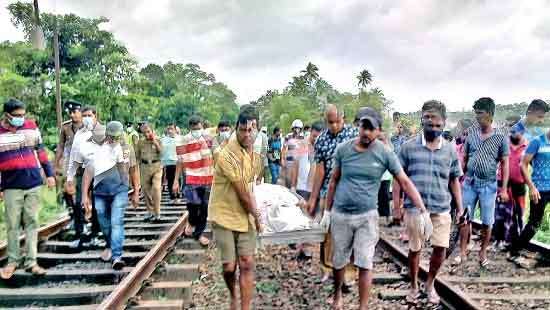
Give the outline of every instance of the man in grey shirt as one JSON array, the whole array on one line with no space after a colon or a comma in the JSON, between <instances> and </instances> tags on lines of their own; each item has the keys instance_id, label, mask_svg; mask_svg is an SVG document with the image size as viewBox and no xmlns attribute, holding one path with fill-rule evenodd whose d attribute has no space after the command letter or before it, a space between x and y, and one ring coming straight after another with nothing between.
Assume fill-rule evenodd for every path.
<instances>
[{"instance_id":1,"label":"man in grey shirt","mask_svg":"<svg viewBox=\"0 0 550 310\"><path fill-rule=\"evenodd\" d=\"M384 146L378 139L382 125L382 115L371 108L366 107L359 109L357 117L360 123L359 136L339 145L335 151L333 172L330 180L327 197L327 206L320 226L325 229L330 225L334 249L332 258L334 275L335 279L333 309L343 309L342 288L345 272L344 268L350 261L353 252L354 258L354 263L359 269L359 285L360 309L367 309L369 291L372 280L373 259L376 245L378 240L378 227L377 198L383 173L388 170L423 214L426 210L418 192L401 167L395 154ZM335 210L331 215L331 210L333 205Z\"/></svg>"}]
</instances>

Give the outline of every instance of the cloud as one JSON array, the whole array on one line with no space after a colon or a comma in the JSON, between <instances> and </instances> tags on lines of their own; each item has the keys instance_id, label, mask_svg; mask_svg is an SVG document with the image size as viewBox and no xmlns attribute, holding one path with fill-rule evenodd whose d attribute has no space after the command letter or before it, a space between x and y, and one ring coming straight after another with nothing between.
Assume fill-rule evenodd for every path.
<instances>
[{"instance_id":1,"label":"cloud","mask_svg":"<svg viewBox=\"0 0 550 310\"><path fill-rule=\"evenodd\" d=\"M111 1L59 1L41 1L42 11L65 13L70 12L87 17L106 16L111 22L105 27L114 32L117 38L126 44L142 65L172 61L197 63L235 91L240 102L245 103L258 97L268 89L281 88L311 60L320 68L320 74L337 88L348 91L356 90L356 73L365 68L374 73L374 85L382 88L387 96L395 102L395 108L404 111L417 110L423 101L433 98L444 100L452 110L470 109L472 101L481 96L492 96L499 103L527 101L535 97L550 98L548 83L550 54L549 2L537 0L519 2L514 0L488 1L465 0L461 1L416 0L396 1L322 1L318 0L296 1L213 0ZM8 14L0 8L1 30L1 38L16 39L19 34L5 20Z\"/></svg>"}]
</instances>

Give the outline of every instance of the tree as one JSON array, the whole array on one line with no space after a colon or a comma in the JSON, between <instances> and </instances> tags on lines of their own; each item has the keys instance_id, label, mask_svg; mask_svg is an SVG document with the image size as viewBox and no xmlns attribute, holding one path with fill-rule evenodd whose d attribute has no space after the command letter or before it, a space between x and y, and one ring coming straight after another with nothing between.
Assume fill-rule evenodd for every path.
<instances>
[{"instance_id":1,"label":"tree","mask_svg":"<svg viewBox=\"0 0 550 310\"><path fill-rule=\"evenodd\" d=\"M360 90L362 90L372 83L373 79L373 75L367 70L362 70L357 77L358 81L358 85L360 88Z\"/></svg>"},{"instance_id":2,"label":"tree","mask_svg":"<svg viewBox=\"0 0 550 310\"><path fill-rule=\"evenodd\" d=\"M312 82L317 80L319 77L319 72L318 74L319 69L316 65L310 62L309 62L305 70L302 70L301 73L303 73L303 76L306 82L307 82L310 86Z\"/></svg>"}]
</instances>

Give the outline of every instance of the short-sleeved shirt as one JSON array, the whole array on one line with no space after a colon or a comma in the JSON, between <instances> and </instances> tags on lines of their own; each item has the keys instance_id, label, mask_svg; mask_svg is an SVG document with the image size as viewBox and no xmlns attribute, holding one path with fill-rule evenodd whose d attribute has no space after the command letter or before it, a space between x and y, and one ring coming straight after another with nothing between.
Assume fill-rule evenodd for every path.
<instances>
[{"instance_id":1,"label":"short-sleeved shirt","mask_svg":"<svg viewBox=\"0 0 550 310\"><path fill-rule=\"evenodd\" d=\"M161 162L163 166L165 166L176 165L177 161L176 146L176 137L165 136L161 138L162 151L161 154Z\"/></svg>"},{"instance_id":2,"label":"short-sleeved shirt","mask_svg":"<svg viewBox=\"0 0 550 310\"><path fill-rule=\"evenodd\" d=\"M146 160L147 161L160 161L161 153L150 139L140 139L135 147L136 157L138 161ZM161 141L157 139L158 143Z\"/></svg>"},{"instance_id":3,"label":"short-sleeved shirt","mask_svg":"<svg viewBox=\"0 0 550 310\"><path fill-rule=\"evenodd\" d=\"M79 129L83 127L83 124L75 125L72 121L68 121L63 124L60 132L59 141L59 145L63 147L63 167L65 171L67 171L70 158L70 154L74 136Z\"/></svg>"},{"instance_id":4,"label":"short-sleeved shirt","mask_svg":"<svg viewBox=\"0 0 550 310\"><path fill-rule=\"evenodd\" d=\"M449 183L451 179L457 178L462 175L462 171L454 145L441 138L438 147L434 150L429 149L422 134L417 137L403 144L399 153L399 159L404 171L415 185L422 198L427 209L432 213L444 213L450 211L451 194L449 188ZM416 210L410 198L405 197L404 207Z\"/></svg>"},{"instance_id":5,"label":"short-sleeved shirt","mask_svg":"<svg viewBox=\"0 0 550 310\"><path fill-rule=\"evenodd\" d=\"M357 137L358 131L356 128L346 125L340 132L335 135L331 133L328 129L324 130L317 139L315 143L315 162L318 164L322 164L324 168L324 177L322 181L322 185L320 191L320 196L325 197L328 189L328 185L330 178L333 166L334 152L339 144Z\"/></svg>"},{"instance_id":6,"label":"short-sleeved shirt","mask_svg":"<svg viewBox=\"0 0 550 310\"><path fill-rule=\"evenodd\" d=\"M363 152L357 152L355 145L355 140L353 139L340 144L335 151L334 160L334 168L339 168L341 171L341 176L336 188L333 206L337 212L348 214L362 214L371 210L377 209L378 195L382 177L386 170L395 175L399 174L402 170L396 155L381 142L377 140L372 142L368 149Z\"/></svg>"},{"instance_id":7,"label":"short-sleeved shirt","mask_svg":"<svg viewBox=\"0 0 550 310\"><path fill-rule=\"evenodd\" d=\"M509 155L509 147L507 134L500 129L494 128L492 134L483 141L481 137L481 129L479 125L473 125L468 130L468 136L465 142L464 151L468 158L466 173L467 178L477 186L482 186L496 182L498 165L502 158Z\"/></svg>"},{"instance_id":8,"label":"short-sleeved shirt","mask_svg":"<svg viewBox=\"0 0 550 310\"><path fill-rule=\"evenodd\" d=\"M285 141L284 141L286 148L286 156L285 160L288 166L292 166L298 156L304 155L307 151L305 140L303 133L297 136L292 135L294 134L290 134L285 137Z\"/></svg>"},{"instance_id":9,"label":"short-sleeved shirt","mask_svg":"<svg viewBox=\"0 0 550 310\"><path fill-rule=\"evenodd\" d=\"M525 141L518 145L515 146L510 143L509 167L509 179L510 183L520 184L524 184L525 182L523 175L521 171L521 162L523 155L524 155L528 145L528 141ZM502 180L502 168L500 165L499 168L497 178L498 180Z\"/></svg>"},{"instance_id":10,"label":"short-sleeved shirt","mask_svg":"<svg viewBox=\"0 0 550 310\"><path fill-rule=\"evenodd\" d=\"M396 134L391 136L390 141L393 147L395 154L398 154L402 145L407 141L407 137L403 135L400 135Z\"/></svg>"},{"instance_id":11,"label":"short-sleeved shirt","mask_svg":"<svg viewBox=\"0 0 550 310\"><path fill-rule=\"evenodd\" d=\"M262 164L261 157L255 152L250 153L239 144L235 135L232 135L228 143L220 152L216 164L210 197L208 215L210 221L229 230L240 232L247 232L249 228L249 223L253 223L247 211L243 206L235 189L233 184L239 184L251 191L256 176L262 168Z\"/></svg>"},{"instance_id":12,"label":"short-sleeved shirt","mask_svg":"<svg viewBox=\"0 0 550 310\"><path fill-rule=\"evenodd\" d=\"M550 142L548 139L547 135L542 135L538 137L533 139L529 144L526 151L526 154L533 155L533 159L531 163L532 167L532 173L531 178L536 187L539 192L546 192L550 191Z\"/></svg>"},{"instance_id":13,"label":"short-sleeved shirt","mask_svg":"<svg viewBox=\"0 0 550 310\"><path fill-rule=\"evenodd\" d=\"M268 154L272 155L273 161L270 160L270 162L276 164L280 164L281 158L282 142L281 138L270 138L268 144Z\"/></svg>"}]
</instances>

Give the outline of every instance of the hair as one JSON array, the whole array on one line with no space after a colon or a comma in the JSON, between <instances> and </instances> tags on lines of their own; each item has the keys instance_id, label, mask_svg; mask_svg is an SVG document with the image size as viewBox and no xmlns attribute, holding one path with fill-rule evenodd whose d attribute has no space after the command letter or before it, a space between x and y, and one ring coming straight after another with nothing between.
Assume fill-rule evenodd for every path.
<instances>
[{"instance_id":1,"label":"hair","mask_svg":"<svg viewBox=\"0 0 550 310\"><path fill-rule=\"evenodd\" d=\"M139 128L141 133L143 133L147 128L152 129L149 123L145 122L139 127L141 128Z\"/></svg>"},{"instance_id":2,"label":"hair","mask_svg":"<svg viewBox=\"0 0 550 310\"><path fill-rule=\"evenodd\" d=\"M175 130L176 128L176 124L173 122L171 122L167 124L166 128L173 127Z\"/></svg>"},{"instance_id":3,"label":"hair","mask_svg":"<svg viewBox=\"0 0 550 310\"><path fill-rule=\"evenodd\" d=\"M521 120L521 117L518 115L512 115L505 118L507 119L504 119L508 122L512 122L510 123L514 124Z\"/></svg>"},{"instance_id":4,"label":"hair","mask_svg":"<svg viewBox=\"0 0 550 310\"><path fill-rule=\"evenodd\" d=\"M338 105L334 104L328 104L325 110L325 117L326 117L329 115L327 114L331 112L336 109L337 117L341 118L345 118L345 113L343 107L339 107Z\"/></svg>"},{"instance_id":5,"label":"hair","mask_svg":"<svg viewBox=\"0 0 550 310\"><path fill-rule=\"evenodd\" d=\"M196 115L192 115L189 119L188 122L188 126L191 127L202 123L202 120L200 116Z\"/></svg>"},{"instance_id":6,"label":"hair","mask_svg":"<svg viewBox=\"0 0 550 310\"><path fill-rule=\"evenodd\" d=\"M228 127L230 127L231 126L229 121L225 120L220 120L218 124L217 128Z\"/></svg>"},{"instance_id":7,"label":"hair","mask_svg":"<svg viewBox=\"0 0 550 310\"><path fill-rule=\"evenodd\" d=\"M247 124L250 121L259 119L258 118L257 113L253 106L249 105L244 105L250 107L242 108L245 106L242 106L239 114L236 126L243 125Z\"/></svg>"},{"instance_id":8,"label":"hair","mask_svg":"<svg viewBox=\"0 0 550 310\"><path fill-rule=\"evenodd\" d=\"M97 111L95 107L89 106L87 106L83 108L82 111L83 112L91 111L97 118Z\"/></svg>"},{"instance_id":9,"label":"hair","mask_svg":"<svg viewBox=\"0 0 550 310\"><path fill-rule=\"evenodd\" d=\"M492 116L494 116L495 112L495 104L493 99L489 97L484 97L480 98L474 102L473 109L485 111L491 115Z\"/></svg>"},{"instance_id":10,"label":"hair","mask_svg":"<svg viewBox=\"0 0 550 310\"><path fill-rule=\"evenodd\" d=\"M276 126L275 128L274 126L273 133L274 134L278 132L280 132L280 127Z\"/></svg>"},{"instance_id":11,"label":"hair","mask_svg":"<svg viewBox=\"0 0 550 310\"><path fill-rule=\"evenodd\" d=\"M319 120L314 122L313 123L311 127L312 129L313 130L320 132L323 131L325 127L324 124L326 124L322 121Z\"/></svg>"},{"instance_id":12,"label":"hair","mask_svg":"<svg viewBox=\"0 0 550 310\"><path fill-rule=\"evenodd\" d=\"M10 113L18 109L25 109L25 104L17 99L11 98L4 103L3 110L6 113Z\"/></svg>"},{"instance_id":13,"label":"hair","mask_svg":"<svg viewBox=\"0 0 550 310\"><path fill-rule=\"evenodd\" d=\"M392 116L394 118L399 118L401 116L400 112L397 112L397 111L393 113Z\"/></svg>"},{"instance_id":14,"label":"hair","mask_svg":"<svg viewBox=\"0 0 550 310\"><path fill-rule=\"evenodd\" d=\"M308 131L311 130L311 126L309 125L305 125L303 129L304 131Z\"/></svg>"},{"instance_id":15,"label":"hair","mask_svg":"<svg viewBox=\"0 0 550 310\"><path fill-rule=\"evenodd\" d=\"M539 99L535 99L529 104L527 109L527 113L532 112L542 112L547 113L545 112L550 112L550 108L548 104L543 100Z\"/></svg>"},{"instance_id":16,"label":"hair","mask_svg":"<svg viewBox=\"0 0 550 310\"><path fill-rule=\"evenodd\" d=\"M422 113L429 111L434 111L440 114L443 119L447 119L446 109L445 105L440 101L434 100L430 100L426 102L425 102L422 107Z\"/></svg>"}]
</instances>

